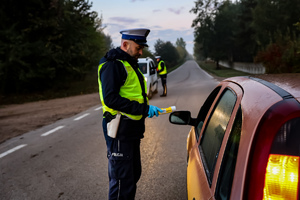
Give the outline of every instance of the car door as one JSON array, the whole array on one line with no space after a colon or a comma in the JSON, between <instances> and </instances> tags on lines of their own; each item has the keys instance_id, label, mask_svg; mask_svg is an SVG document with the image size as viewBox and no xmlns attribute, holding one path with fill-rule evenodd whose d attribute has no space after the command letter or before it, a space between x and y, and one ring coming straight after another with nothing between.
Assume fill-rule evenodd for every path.
<instances>
[{"instance_id":1,"label":"car door","mask_svg":"<svg viewBox=\"0 0 300 200\"><path fill-rule=\"evenodd\" d=\"M150 70L150 77L149 77L151 81L150 80L151 88L152 92L156 92L157 88L157 85L154 84L157 84L157 75L156 68L153 61L151 61L149 62Z\"/></svg>"},{"instance_id":2,"label":"car door","mask_svg":"<svg viewBox=\"0 0 300 200\"><path fill-rule=\"evenodd\" d=\"M207 199L215 199L216 184L218 180L218 176L222 159L227 142L237 114L240 109L240 104L243 93L241 88L237 85L231 82L227 82L225 81L220 84L211 94L201 108L198 115L196 125L193 130L196 138L197 138L197 143L193 146L189 152L189 158L188 160L187 175L188 199L194 200Z\"/></svg>"}]
</instances>

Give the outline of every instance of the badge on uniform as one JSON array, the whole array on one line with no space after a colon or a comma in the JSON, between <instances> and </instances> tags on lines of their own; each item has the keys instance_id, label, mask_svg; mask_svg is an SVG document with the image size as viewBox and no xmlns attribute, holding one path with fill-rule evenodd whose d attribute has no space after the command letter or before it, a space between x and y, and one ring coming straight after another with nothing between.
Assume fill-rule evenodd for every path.
<instances>
[{"instance_id":1,"label":"badge on uniform","mask_svg":"<svg viewBox=\"0 0 300 200\"><path fill-rule=\"evenodd\" d=\"M108 124L107 122L107 132L108 136L112 138L116 138L119 125L121 116L121 113L119 112L115 115L115 119L114 117Z\"/></svg>"}]
</instances>

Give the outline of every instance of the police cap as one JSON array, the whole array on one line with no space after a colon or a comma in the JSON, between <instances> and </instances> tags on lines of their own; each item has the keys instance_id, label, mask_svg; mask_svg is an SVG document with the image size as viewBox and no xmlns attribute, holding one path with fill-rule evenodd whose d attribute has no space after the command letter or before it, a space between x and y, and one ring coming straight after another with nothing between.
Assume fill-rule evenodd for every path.
<instances>
[{"instance_id":1,"label":"police cap","mask_svg":"<svg viewBox=\"0 0 300 200\"><path fill-rule=\"evenodd\" d=\"M137 29L129 29L121 30L120 32L122 35L122 39L131 40L140 45L148 47L147 41L146 38L148 35L150 31L149 29L139 28L135 28Z\"/></svg>"}]
</instances>

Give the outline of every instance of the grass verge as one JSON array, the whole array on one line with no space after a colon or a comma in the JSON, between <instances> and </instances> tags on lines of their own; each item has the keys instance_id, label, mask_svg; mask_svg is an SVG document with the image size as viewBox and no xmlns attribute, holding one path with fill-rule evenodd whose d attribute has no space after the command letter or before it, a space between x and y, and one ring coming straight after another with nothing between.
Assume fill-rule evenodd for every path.
<instances>
[{"instance_id":1,"label":"grass verge","mask_svg":"<svg viewBox=\"0 0 300 200\"><path fill-rule=\"evenodd\" d=\"M230 77L239 76L246 76L251 74L245 72L239 71L229 68L224 67L220 65L220 69L216 69L216 64L213 62L211 62L197 61L198 65L204 70L210 74L220 77L226 78Z\"/></svg>"},{"instance_id":2,"label":"grass verge","mask_svg":"<svg viewBox=\"0 0 300 200\"><path fill-rule=\"evenodd\" d=\"M44 100L48 100L58 98L62 98L72 96L95 93L99 91L98 90L97 73L91 73L86 75L85 79L80 81L75 81L67 83L63 85L55 86L54 88L47 90L33 93L15 94L8 95L2 96L0 94L0 105L14 104L18 104L37 101Z\"/></svg>"}]
</instances>

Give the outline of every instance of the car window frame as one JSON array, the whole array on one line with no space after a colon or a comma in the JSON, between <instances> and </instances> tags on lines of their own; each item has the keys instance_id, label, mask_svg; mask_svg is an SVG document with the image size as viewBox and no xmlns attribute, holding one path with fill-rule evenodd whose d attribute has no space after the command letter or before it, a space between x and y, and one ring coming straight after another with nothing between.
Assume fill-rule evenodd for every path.
<instances>
[{"instance_id":1,"label":"car window frame","mask_svg":"<svg viewBox=\"0 0 300 200\"><path fill-rule=\"evenodd\" d=\"M217 93L215 99L210 100L210 103L213 102L211 106L207 108L209 110L205 118L203 125L205 128L207 120L221 95L223 90L227 88L230 88L234 90L238 97L237 102L233 110L232 115L230 119L223 139L223 142L220 149L219 154L215 168L212 184L209 184L198 147L200 142L201 137L203 133L204 127L200 132L200 139L197 141L194 133L196 128L194 124L189 134L194 134L187 136L191 138L187 145L188 151L187 181L190 186L188 188L189 196L196 197L200 199L204 198L207 199L214 198L215 189L216 189L217 176L219 172L219 168L221 163L221 159L224 153L225 146L224 141L227 142L229 133L234 121L234 119L232 116L236 115L238 108L241 103L243 95L243 91L242 86L235 82L228 80L223 80L217 85L216 85L215 89L219 87L221 88ZM198 113L198 118L199 116L200 110ZM195 120L197 123L197 118ZM231 187L235 187L234 185ZM206 101L208 96L205 101Z\"/></svg>"},{"instance_id":2,"label":"car window frame","mask_svg":"<svg viewBox=\"0 0 300 200\"><path fill-rule=\"evenodd\" d=\"M156 71L154 68L155 68L155 66L153 62L151 60L149 63L149 67L150 75L154 75Z\"/></svg>"},{"instance_id":3,"label":"car window frame","mask_svg":"<svg viewBox=\"0 0 300 200\"><path fill-rule=\"evenodd\" d=\"M212 110L206 118L206 122L205 126L203 126L202 134L199 141L198 147L199 151L203 166L204 166L205 170L206 177L210 187L211 187L213 179L213 178L215 174L214 172L217 161L219 158L219 154L224 141L225 133L226 133L229 126L229 122L233 115L234 108L236 107L237 99L238 98L237 95L234 90L229 87L225 87L221 92L213 106ZM220 145L220 147L218 147L218 151L216 154L216 158L214 159L213 166L210 172L207 161L205 157L203 149L201 147L201 142L202 144L204 138L205 132L210 124L211 120L212 117L214 113L222 98L223 98L227 91L230 91L235 97L235 101L228 120Z\"/></svg>"},{"instance_id":4,"label":"car window frame","mask_svg":"<svg viewBox=\"0 0 300 200\"><path fill-rule=\"evenodd\" d=\"M236 165L239 149L240 141L242 133L243 118L243 114L242 109L240 104L238 110L236 113L233 125L231 128L228 139L226 143L226 145L224 153L222 157L222 161L220 167L217 179L216 187L214 195L216 200L218 200L222 199L221 194L221 185L223 188L225 184L228 188L224 188L226 189L227 198L226 199L230 198L235 171ZM229 172L224 170L228 169L228 162L232 162L234 166L231 166ZM229 155L234 156L232 160L228 157L231 156ZM223 182L223 178L225 178L225 182ZM225 177L226 175L228 176L229 174L229 177ZM237 140L238 137L238 142Z\"/></svg>"},{"instance_id":5,"label":"car window frame","mask_svg":"<svg viewBox=\"0 0 300 200\"><path fill-rule=\"evenodd\" d=\"M203 125L203 127L205 127L209 118L223 91L227 88L229 88L233 90L237 95L237 101L232 113L229 123L227 127L219 153L219 156L217 160L216 166L220 166L225 149L226 143L228 139L231 128L233 125L234 121L234 117L236 114L241 103L243 95L243 91L242 86L236 83L229 81L223 81L218 85L215 88L220 87L220 90L219 90L217 95L213 101L212 105L210 107L206 117L205 118ZM207 179L207 187L210 188L212 196L215 192L215 190L217 179L218 173L219 175L218 167L215 167L215 170L213 178L211 185ZM202 128L199 139L198 139L197 144L199 147L201 139L201 138L204 131L204 128ZM201 155L200 156L199 148L197 147L199 155L197 156L201 162L200 162L203 168L204 170L204 168ZM204 176L207 177L206 173Z\"/></svg>"},{"instance_id":6,"label":"car window frame","mask_svg":"<svg viewBox=\"0 0 300 200\"><path fill-rule=\"evenodd\" d=\"M201 107L198 114L195 127L195 134L197 141L199 141L200 135L202 130L203 124L205 120L207 115L210 111L211 108L218 96L222 88L221 84L212 91L206 99L202 106ZM199 131L198 126L201 126L201 128Z\"/></svg>"}]
</instances>

